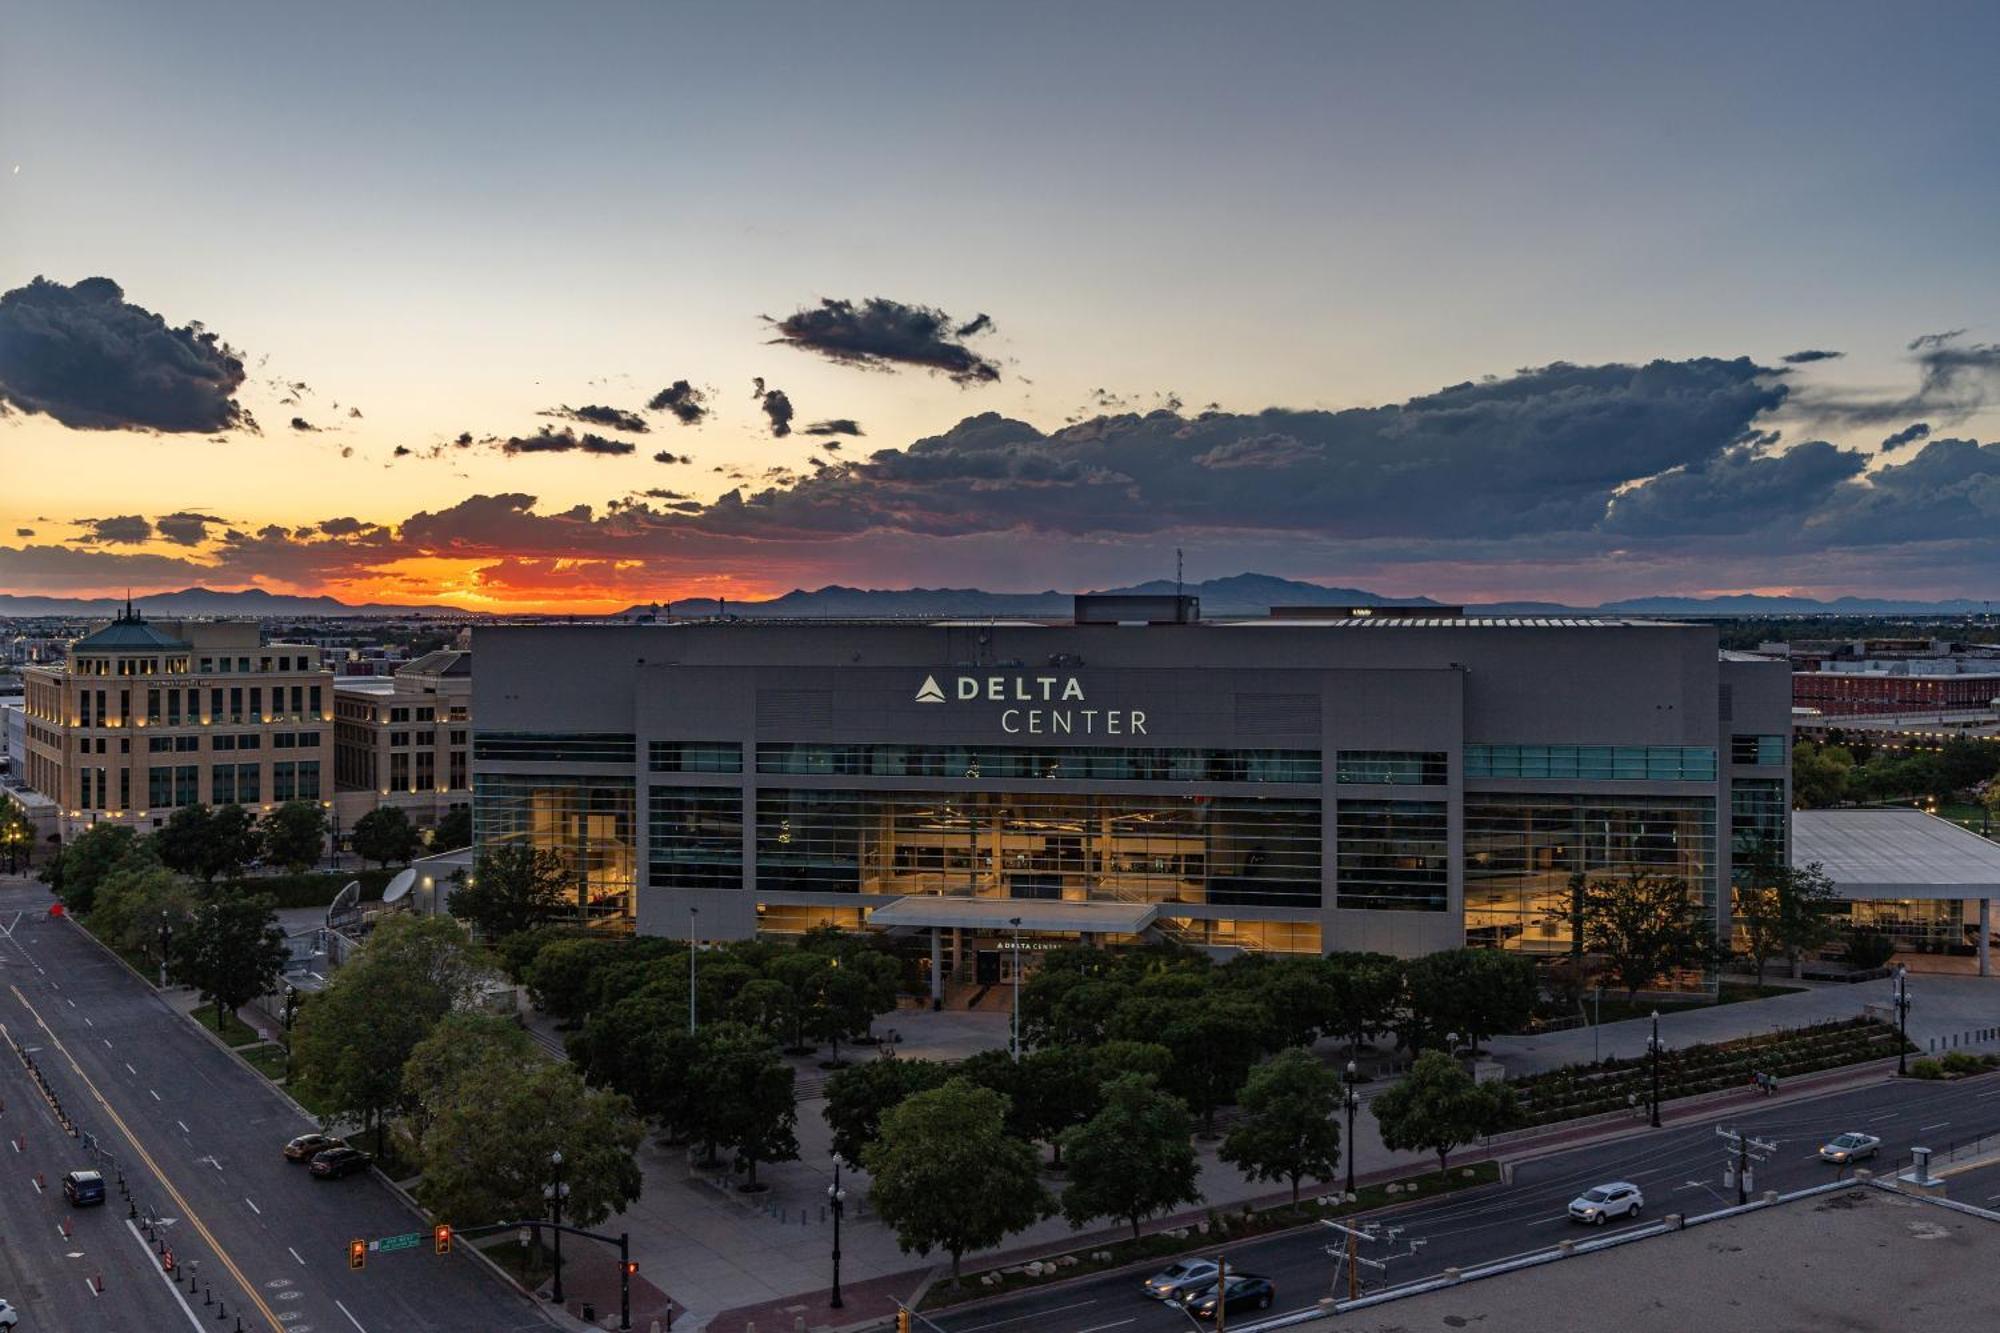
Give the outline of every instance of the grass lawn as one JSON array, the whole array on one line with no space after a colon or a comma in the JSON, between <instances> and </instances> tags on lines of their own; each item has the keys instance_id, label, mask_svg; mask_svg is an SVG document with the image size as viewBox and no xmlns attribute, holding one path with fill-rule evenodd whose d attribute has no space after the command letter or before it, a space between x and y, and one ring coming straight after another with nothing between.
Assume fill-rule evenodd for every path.
<instances>
[{"instance_id":1,"label":"grass lawn","mask_svg":"<svg viewBox=\"0 0 2000 1333\"><path fill-rule=\"evenodd\" d=\"M276 1043L263 1043L241 1049L239 1053L263 1075L274 1082L282 1082L288 1074L289 1054L285 1047Z\"/></svg>"},{"instance_id":2,"label":"grass lawn","mask_svg":"<svg viewBox=\"0 0 2000 1333\"><path fill-rule=\"evenodd\" d=\"M1318 1196L1339 1189L1335 1183L1305 1188L1300 1206L1281 1205L1252 1213L1244 1208L1209 1210L1206 1235L1189 1228L1183 1237L1161 1232L1084 1247L1072 1252L1079 1262L1038 1277L1019 1272L999 1274L997 1283L981 1286L977 1280L983 1270L968 1270L957 1289L947 1279L931 1288L919 1308L935 1309L1151 1259L1161 1260L1328 1218L1347 1216L1498 1181L1498 1164L1484 1161L1451 1167L1447 1176L1433 1170L1389 1182L1359 1188L1357 1203L1320 1206Z\"/></svg>"},{"instance_id":3,"label":"grass lawn","mask_svg":"<svg viewBox=\"0 0 2000 1333\"><path fill-rule=\"evenodd\" d=\"M232 1013L225 1014L219 1027L214 1004L202 1004L192 1012L195 1020L210 1031L218 1034L231 1047L241 1047L253 1044L262 1040L254 1029Z\"/></svg>"}]
</instances>

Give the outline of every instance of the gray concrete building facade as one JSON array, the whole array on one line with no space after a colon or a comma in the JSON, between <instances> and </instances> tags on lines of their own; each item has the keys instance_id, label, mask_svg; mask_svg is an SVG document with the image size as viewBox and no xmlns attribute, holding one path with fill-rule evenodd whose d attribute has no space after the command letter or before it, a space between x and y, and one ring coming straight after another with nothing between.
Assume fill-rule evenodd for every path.
<instances>
[{"instance_id":1,"label":"gray concrete building facade","mask_svg":"<svg viewBox=\"0 0 2000 1333\"><path fill-rule=\"evenodd\" d=\"M1083 622L716 622L479 628L474 634L481 680L473 765L476 836L482 847L527 840L567 859L589 911L647 932L712 939L793 933L819 924L922 931L972 947L983 969L1011 970L1012 941L1161 935L1206 946L1290 952L1377 950L1408 956L1467 943L1552 955L1569 950L1571 876L1666 875L1685 881L1726 937L1730 874L1760 845L1783 857L1789 812L1789 674L1784 662L1718 653L1714 627L1656 622L1348 616L1202 622L1185 608L1078 605Z\"/></svg>"}]
</instances>

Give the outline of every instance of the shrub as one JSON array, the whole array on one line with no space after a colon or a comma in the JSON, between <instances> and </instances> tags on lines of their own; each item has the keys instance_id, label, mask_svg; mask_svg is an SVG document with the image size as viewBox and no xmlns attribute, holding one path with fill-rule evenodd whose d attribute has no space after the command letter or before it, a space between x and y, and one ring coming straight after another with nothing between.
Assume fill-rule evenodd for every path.
<instances>
[{"instance_id":1,"label":"shrub","mask_svg":"<svg viewBox=\"0 0 2000 1333\"><path fill-rule=\"evenodd\" d=\"M1945 1072L1954 1075L1964 1075L1979 1071L1983 1067L1982 1060L1966 1051L1954 1050L1944 1056L1942 1062Z\"/></svg>"},{"instance_id":2,"label":"shrub","mask_svg":"<svg viewBox=\"0 0 2000 1333\"><path fill-rule=\"evenodd\" d=\"M1857 969L1868 970L1885 966L1896 950L1895 942L1882 931L1868 929L1857 929L1850 934L1845 952L1845 961Z\"/></svg>"},{"instance_id":3,"label":"shrub","mask_svg":"<svg viewBox=\"0 0 2000 1333\"><path fill-rule=\"evenodd\" d=\"M1936 1080L1945 1077L1945 1066L1938 1059L1924 1058L1911 1063L1908 1070L1910 1076L1921 1079Z\"/></svg>"}]
</instances>

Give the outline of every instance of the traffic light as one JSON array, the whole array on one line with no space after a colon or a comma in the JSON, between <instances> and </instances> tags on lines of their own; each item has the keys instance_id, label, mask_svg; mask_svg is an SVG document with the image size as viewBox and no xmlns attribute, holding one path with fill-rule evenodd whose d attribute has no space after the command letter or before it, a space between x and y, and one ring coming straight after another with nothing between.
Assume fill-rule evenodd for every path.
<instances>
[{"instance_id":1,"label":"traffic light","mask_svg":"<svg viewBox=\"0 0 2000 1333\"><path fill-rule=\"evenodd\" d=\"M911 1333L912 1321L910 1310L899 1306L896 1313L895 1321L896 1333Z\"/></svg>"},{"instance_id":2,"label":"traffic light","mask_svg":"<svg viewBox=\"0 0 2000 1333\"><path fill-rule=\"evenodd\" d=\"M628 1279L636 1275L638 1270L638 1265L636 1261L628 1261L623 1264L624 1276Z\"/></svg>"},{"instance_id":3,"label":"traffic light","mask_svg":"<svg viewBox=\"0 0 2000 1333\"><path fill-rule=\"evenodd\" d=\"M440 1223L435 1226L433 1231L435 1252L440 1255L449 1254L452 1248L452 1227L448 1224Z\"/></svg>"},{"instance_id":4,"label":"traffic light","mask_svg":"<svg viewBox=\"0 0 2000 1333\"><path fill-rule=\"evenodd\" d=\"M365 1267L367 1251L367 1242L362 1239L353 1239L348 1246L348 1263L351 1270L359 1270Z\"/></svg>"}]
</instances>

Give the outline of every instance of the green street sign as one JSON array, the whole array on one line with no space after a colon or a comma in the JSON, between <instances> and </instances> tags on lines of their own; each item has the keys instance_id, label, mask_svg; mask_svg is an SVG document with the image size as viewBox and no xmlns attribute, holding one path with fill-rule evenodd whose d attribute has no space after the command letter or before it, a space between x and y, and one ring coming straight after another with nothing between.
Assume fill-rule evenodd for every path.
<instances>
[{"instance_id":1,"label":"green street sign","mask_svg":"<svg viewBox=\"0 0 2000 1333\"><path fill-rule=\"evenodd\" d=\"M422 1233L405 1233L382 1238L373 1247L380 1252L390 1252L416 1248L420 1245L423 1238Z\"/></svg>"}]
</instances>

